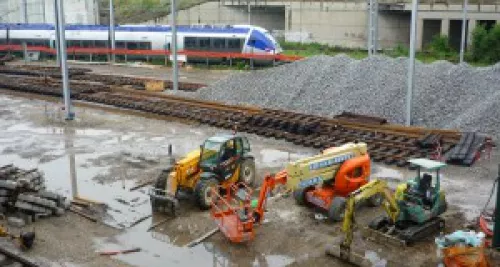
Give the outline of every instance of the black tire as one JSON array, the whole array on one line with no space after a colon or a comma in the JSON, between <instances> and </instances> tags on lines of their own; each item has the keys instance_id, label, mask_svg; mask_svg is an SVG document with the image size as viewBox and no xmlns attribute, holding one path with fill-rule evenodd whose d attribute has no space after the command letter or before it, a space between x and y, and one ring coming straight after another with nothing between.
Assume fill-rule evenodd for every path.
<instances>
[{"instance_id":1,"label":"black tire","mask_svg":"<svg viewBox=\"0 0 500 267\"><path fill-rule=\"evenodd\" d=\"M328 217L330 221L334 222L338 222L343 220L344 218L346 206L346 199L343 197L334 197L333 201L332 202L328 211Z\"/></svg>"},{"instance_id":2,"label":"black tire","mask_svg":"<svg viewBox=\"0 0 500 267\"><path fill-rule=\"evenodd\" d=\"M249 158L250 159L246 159L240 164L239 182L243 182L249 186L253 186L253 185L255 181L255 163L253 159Z\"/></svg>"},{"instance_id":3,"label":"black tire","mask_svg":"<svg viewBox=\"0 0 500 267\"><path fill-rule=\"evenodd\" d=\"M218 186L219 184L216 178L209 178L207 179L199 180L195 187L194 194L195 194L196 202L200 209L205 210L209 209L211 206L211 197L210 190L214 187Z\"/></svg>"},{"instance_id":4,"label":"black tire","mask_svg":"<svg viewBox=\"0 0 500 267\"><path fill-rule=\"evenodd\" d=\"M298 205L305 206L308 204L306 198L306 192L309 191L310 187L303 187L301 188L296 189L298 190L293 191L293 196L295 200Z\"/></svg>"}]
</instances>

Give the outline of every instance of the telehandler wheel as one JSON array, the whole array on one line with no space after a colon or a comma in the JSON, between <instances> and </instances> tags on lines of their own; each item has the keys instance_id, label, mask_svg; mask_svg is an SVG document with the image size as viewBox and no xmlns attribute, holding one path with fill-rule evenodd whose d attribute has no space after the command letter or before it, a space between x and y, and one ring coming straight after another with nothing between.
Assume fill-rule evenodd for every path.
<instances>
[{"instance_id":1,"label":"telehandler wheel","mask_svg":"<svg viewBox=\"0 0 500 267\"><path fill-rule=\"evenodd\" d=\"M200 209L205 210L209 209L211 206L212 195L211 192L212 188L217 187L219 184L216 178L209 178L207 179L199 180L195 187L194 193L195 193L196 202Z\"/></svg>"},{"instance_id":2,"label":"telehandler wheel","mask_svg":"<svg viewBox=\"0 0 500 267\"><path fill-rule=\"evenodd\" d=\"M333 201L332 202L328 211L328 218L333 222L338 222L343 220L345 215L346 203L346 201L344 197L334 197Z\"/></svg>"},{"instance_id":3,"label":"telehandler wheel","mask_svg":"<svg viewBox=\"0 0 500 267\"><path fill-rule=\"evenodd\" d=\"M242 162L242 163L240 167L239 180L239 182L243 182L249 186L253 186L253 185L255 181L255 163L253 159L247 159Z\"/></svg>"},{"instance_id":4,"label":"telehandler wheel","mask_svg":"<svg viewBox=\"0 0 500 267\"><path fill-rule=\"evenodd\" d=\"M298 190L293 191L293 196L297 204L303 206L307 205L308 203L306 199L306 192L309 191L310 187L303 187L301 188L296 189Z\"/></svg>"}]
</instances>

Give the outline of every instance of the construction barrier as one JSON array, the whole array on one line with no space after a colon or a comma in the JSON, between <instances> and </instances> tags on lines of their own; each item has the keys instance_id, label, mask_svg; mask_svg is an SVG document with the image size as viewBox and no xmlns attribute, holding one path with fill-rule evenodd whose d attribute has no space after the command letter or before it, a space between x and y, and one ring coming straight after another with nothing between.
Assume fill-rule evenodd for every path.
<instances>
[{"instance_id":1,"label":"construction barrier","mask_svg":"<svg viewBox=\"0 0 500 267\"><path fill-rule=\"evenodd\" d=\"M200 58L208 58L243 59L286 61L294 61L302 59L302 57L296 56L291 56L280 54L275 55L271 54L238 53L222 52L194 51L187 50L180 50L177 55L182 55L187 57ZM67 54L80 55L125 55L148 56L170 56L171 52L168 50L141 50L121 49L95 48L67 47ZM26 51L36 51L54 55L57 53L56 49L43 46L28 46ZM0 51L6 51L21 52L24 50L22 45L0 45Z\"/></svg>"}]
</instances>

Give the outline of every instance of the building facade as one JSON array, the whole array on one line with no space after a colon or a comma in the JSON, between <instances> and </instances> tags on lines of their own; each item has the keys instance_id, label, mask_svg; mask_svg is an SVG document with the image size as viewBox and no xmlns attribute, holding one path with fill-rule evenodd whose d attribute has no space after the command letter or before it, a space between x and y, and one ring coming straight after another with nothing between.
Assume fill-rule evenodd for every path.
<instances>
[{"instance_id":1,"label":"building facade","mask_svg":"<svg viewBox=\"0 0 500 267\"><path fill-rule=\"evenodd\" d=\"M55 19L55 0L0 0L0 23L54 23ZM64 4L65 22L69 24L99 24L99 8L98 4L99 0L64 0Z\"/></svg>"},{"instance_id":2,"label":"building facade","mask_svg":"<svg viewBox=\"0 0 500 267\"><path fill-rule=\"evenodd\" d=\"M207 2L178 12L178 24L250 24L264 27L287 41L306 42L315 42L350 48L365 48L367 43L368 5L366 0L333 1L325 0L308 1L242 0L221 0ZM418 16L417 46L419 50L425 47L436 34L448 35L452 46L458 47L460 42L462 18L462 0L420 0ZM399 44L408 45L409 40L411 13L411 0L379 0L378 9L378 43L380 48L391 48ZM470 40L472 29L479 24L483 24L489 27L500 22L500 0L483 0L470 3L468 10L468 24L467 35ZM150 24L171 24L168 16L146 22Z\"/></svg>"}]
</instances>

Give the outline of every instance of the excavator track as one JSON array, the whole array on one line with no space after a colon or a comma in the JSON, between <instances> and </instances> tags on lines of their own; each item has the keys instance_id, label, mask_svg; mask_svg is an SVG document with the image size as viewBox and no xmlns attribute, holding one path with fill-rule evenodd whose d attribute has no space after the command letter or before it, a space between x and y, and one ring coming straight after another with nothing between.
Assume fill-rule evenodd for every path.
<instances>
[{"instance_id":1,"label":"excavator track","mask_svg":"<svg viewBox=\"0 0 500 267\"><path fill-rule=\"evenodd\" d=\"M131 89L122 86L143 84L139 80L128 77L122 79L114 76L92 74L80 71L74 74L77 80L71 80L71 97L77 104L118 110L135 114L151 114L154 118L165 119L180 119L226 129L235 129L240 132L252 133L270 138L281 139L302 146L323 149L354 141L367 142L371 157L375 162L402 167L408 167L407 158L430 157L436 150L426 145L418 145L433 135L439 137L443 154L453 148L460 140L462 133L457 131L409 127L387 124L381 119L363 116L356 117L352 114L331 118L280 110L245 106L236 106L157 93ZM0 72L9 73L8 75L0 74L0 88L9 90L15 95L38 95L45 100L55 97L58 101L62 95L60 80L48 79L40 74L37 78L37 69L28 69L22 78L0 68Z\"/></svg>"}]
</instances>

